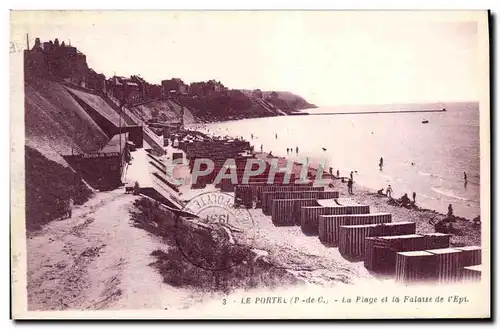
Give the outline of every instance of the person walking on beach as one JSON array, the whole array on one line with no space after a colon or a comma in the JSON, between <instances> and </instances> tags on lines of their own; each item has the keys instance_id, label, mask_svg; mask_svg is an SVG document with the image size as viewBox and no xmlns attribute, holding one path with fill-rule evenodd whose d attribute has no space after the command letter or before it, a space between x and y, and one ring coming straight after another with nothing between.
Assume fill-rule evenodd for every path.
<instances>
[{"instance_id":1,"label":"person walking on beach","mask_svg":"<svg viewBox=\"0 0 500 329\"><path fill-rule=\"evenodd\" d=\"M389 184L386 191L386 195L390 198L392 198L392 188L390 184Z\"/></svg>"},{"instance_id":2,"label":"person walking on beach","mask_svg":"<svg viewBox=\"0 0 500 329\"><path fill-rule=\"evenodd\" d=\"M72 216L72 212L74 205L74 201L72 197L70 197L67 204L66 214L67 218L71 218Z\"/></svg>"},{"instance_id":3,"label":"person walking on beach","mask_svg":"<svg viewBox=\"0 0 500 329\"><path fill-rule=\"evenodd\" d=\"M289 148L286 149L287 154L289 154Z\"/></svg>"},{"instance_id":4,"label":"person walking on beach","mask_svg":"<svg viewBox=\"0 0 500 329\"><path fill-rule=\"evenodd\" d=\"M279 138L277 137L277 133L275 133L275 139Z\"/></svg>"},{"instance_id":5,"label":"person walking on beach","mask_svg":"<svg viewBox=\"0 0 500 329\"><path fill-rule=\"evenodd\" d=\"M333 168L331 167L330 166L329 171L330 176L333 176Z\"/></svg>"},{"instance_id":6,"label":"person walking on beach","mask_svg":"<svg viewBox=\"0 0 500 329\"><path fill-rule=\"evenodd\" d=\"M71 197L70 196L69 203L69 218L73 217L72 216L72 211L74 207L74 199Z\"/></svg>"},{"instance_id":7,"label":"person walking on beach","mask_svg":"<svg viewBox=\"0 0 500 329\"><path fill-rule=\"evenodd\" d=\"M263 146L261 143L260 150L262 154L263 151Z\"/></svg>"},{"instance_id":8,"label":"person walking on beach","mask_svg":"<svg viewBox=\"0 0 500 329\"><path fill-rule=\"evenodd\" d=\"M336 172L337 176L337 179L340 178L340 174L338 168Z\"/></svg>"},{"instance_id":9,"label":"person walking on beach","mask_svg":"<svg viewBox=\"0 0 500 329\"><path fill-rule=\"evenodd\" d=\"M351 171L350 174L350 179L352 182L353 178L353 171Z\"/></svg>"},{"instance_id":10,"label":"person walking on beach","mask_svg":"<svg viewBox=\"0 0 500 329\"><path fill-rule=\"evenodd\" d=\"M381 171L383 167L383 157L380 158L379 167Z\"/></svg>"},{"instance_id":11,"label":"person walking on beach","mask_svg":"<svg viewBox=\"0 0 500 329\"><path fill-rule=\"evenodd\" d=\"M298 146L296 146L296 154L298 154L299 150Z\"/></svg>"},{"instance_id":12,"label":"person walking on beach","mask_svg":"<svg viewBox=\"0 0 500 329\"><path fill-rule=\"evenodd\" d=\"M413 200L414 205L416 202L416 192L413 192L412 194Z\"/></svg>"},{"instance_id":13,"label":"person walking on beach","mask_svg":"<svg viewBox=\"0 0 500 329\"><path fill-rule=\"evenodd\" d=\"M253 139L253 132L251 135L251 139Z\"/></svg>"},{"instance_id":14,"label":"person walking on beach","mask_svg":"<svg viewBox=\"0 0 500 329\"><path fill-rule=\"evenodd\" d=\"M351 179L349 179L347 184L348 188L348 192L351 196L353 193L353 180Z\"/></svg>"},{"instance_id":15,"label":"person walking on beach","mask_svg":"<svg viewBox=\"0 0 500 329\"><path fill-rule=\"evenodd\" d=\"M467 175L465 171L464 174L464 186L466 186L468 182L467 177Z\"/></svg>"}]
</instances>

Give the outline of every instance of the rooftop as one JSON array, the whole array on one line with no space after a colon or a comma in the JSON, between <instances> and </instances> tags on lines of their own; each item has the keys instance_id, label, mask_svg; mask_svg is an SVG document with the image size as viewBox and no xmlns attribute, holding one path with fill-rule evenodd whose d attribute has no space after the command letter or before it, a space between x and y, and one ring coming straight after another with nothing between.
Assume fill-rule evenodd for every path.
<instances>
[{"instance_id":1,"label":"rooftop","mask_svg":"<svg viewBox=\"0 0 500 329\"><path fill-rule=\"evenodd\" d=\"M125 147L128 134L129 133L121 133L123 134L118 134L112 137L110 141L98 152L100 153L121 153Z\"/></svg>"}]
</instances>

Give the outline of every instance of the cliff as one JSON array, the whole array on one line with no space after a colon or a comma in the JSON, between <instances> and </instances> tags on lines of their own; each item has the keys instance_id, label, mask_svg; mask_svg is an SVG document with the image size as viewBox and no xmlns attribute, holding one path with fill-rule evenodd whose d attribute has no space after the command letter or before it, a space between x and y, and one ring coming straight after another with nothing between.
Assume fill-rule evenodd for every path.
<instances>
[{"instance_id":1,"label":"cliff","mask_svg":"<svg viewBox=\"0 0 500 329\"><path fill-rule=\"evenodd\" d=\"M212 94L208 96L182 96L175 99L175 103L187 108L197 120L205 122L235 120L242 119L285 115L292 114L303 109L317 107L309 103L301 97L288 92L259 92L248 90L226 90L227 91Z\"/></svg>"},{"instance_id":2,"label":"cliff","mask_svg":"<svg viewBox=\"0 0 500 329\"><path fill-rule=\"evenodd\" d=\"M269 91L271 92L263 92L264 97L268 99L277 107L288 113L310 108L316 108L317 106L308 102L303 98L290 92L280 91L275 92ZM277 97L275 99L272 94L275 93Z\"/></svg>"},{"instance_id":3,"label":"cliff","mask_svg":"<svg viewBox=\"0 0 500 329\"><path fill-rule=\"evenodd\" d=\"M167 99L165 100L154 100L130 107L132 114L143 122L146 122L150 120L154 120L172 122L179 121L184 109L184 122L189 124L190 123L196 123L196 118L192 114L190 110L175 100L171 99Z\"/></svg>"},{"instance_id":4,"label":"cliff","mask_svg":"<svg viewBox=\"0 0 500 329\"><path fill-rule=\"evenodd\" d=\"M87 152L97 151L108 142L108 136L71 94L65 86L58 82L46 79L38 79L31 81L27 81L25 85L25 129L26 143L50 157L54 152L61 154L69 154L80 151Z\"/></svg>"},{"instance_id":5,"label":"cliff","mask_svg":"<svg viewBox=\"0 0 500 329\"><path fill-rule=\"evenodd\" d=\"M94 192L77 172L67 162L63 156L83 152L87 153L94 152L102 148L109 140L115 131L119 115L108 105L104 96L53 78L30 78L25 81L25 163L26 185L26 226L28 230L38 229L44 224L52 220L63 216L65 211L64 205L71 196L76 204L83 204Z\"/></svg>"}]
</instances>

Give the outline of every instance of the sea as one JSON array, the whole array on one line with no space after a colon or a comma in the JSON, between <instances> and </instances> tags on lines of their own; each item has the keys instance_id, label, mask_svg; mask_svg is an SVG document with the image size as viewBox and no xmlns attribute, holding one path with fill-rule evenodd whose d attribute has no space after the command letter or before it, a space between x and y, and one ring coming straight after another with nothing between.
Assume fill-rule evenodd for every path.
<instances>
[{"instance_id":1,"label":"sea","mask_svg":"<svg viewBox=\"0 0 500 329\"><path fill-rule=\"evenodd\" d=\"M369 106L324 108L308 109L308 113L317 115L296 115L249 119L208 124L196 127L210 134L245 138L259 151L262 144L263 152L271 152L275 156L283 156L300 161L323 162L326 168L332 167L335 174L338 169L341 176L347 176L353 171L355 192L356 184L376 190L392 185L393 197L400 197L406 192L410 198L415 191L417 205L443 213L447 212L448 204L452 205L455 215L462 216L470 219L480 215L480 131L478 103L442 103L438 104L413 104L407 107L395 106ZM364 113L383 110L426 110L443 108L447 111L400 113ZM383 168L378 167L382 156ZM467 176L467 185L464 180L464 172ZM287 154L287 148L294 150ZM349 114L330 114L340 112Z\"/></svg>"}]
</instances>

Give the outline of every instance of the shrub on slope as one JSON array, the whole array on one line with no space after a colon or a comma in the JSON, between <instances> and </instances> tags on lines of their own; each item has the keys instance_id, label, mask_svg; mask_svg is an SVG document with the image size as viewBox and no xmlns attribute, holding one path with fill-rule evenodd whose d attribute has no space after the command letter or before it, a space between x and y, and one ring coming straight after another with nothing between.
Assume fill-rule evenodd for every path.
<instances>
[{"instance_id":1,"label":"shrub on slope","mask_svg":"<svg viewBox=\"0 0 500 329\"><path fill-rule=\"evenodd\" d=\"M161 121L179 121L180 112L177 108L173 107L169 100L163 100L161 101L155 101L135 106L130 109L134 115L135 115L145 122L151 119L157 119Z\"/></svg>"},{"instance_id":2,"label":"shrub on slope","mask_svg":"<svg viewBox=\"0 0 500 329\"><path fill-rule=\"evenodd\" d=\"M82 204L90 198L93 193L72 169L54 161L49 160L36 150L27 146L25 148L25 170L26 192L26 230L31 231L38 229L43 225L54 219L62 217L66 211L64 206L71 196L76 204Z\"/></svg>"}]
</instances>

